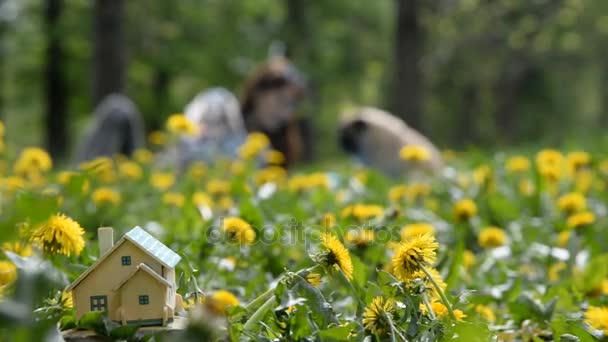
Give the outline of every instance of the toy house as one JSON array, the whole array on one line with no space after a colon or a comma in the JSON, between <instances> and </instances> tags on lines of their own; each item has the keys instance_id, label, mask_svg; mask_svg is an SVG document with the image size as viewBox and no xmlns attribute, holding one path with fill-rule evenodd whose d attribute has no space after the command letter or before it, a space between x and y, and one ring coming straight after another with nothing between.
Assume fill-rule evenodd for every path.
<instances>
[{"instance_id":1,"label":"toy house","mask_svg":"<svg viewBox=\"0 0 608 342\"><path fill-rule=\"evenodd\" d=\"M77 320L85 313L91 311L106 311L109 318L122 324L157 325L165 325L172 321L177 307L181 306L181 297L176 295L175 268L181 257L141 228L135 227L113 244L113 228L104 227L98 229L100 255L98 260L73 282L66 290L72 292Z\"/></svg>"}]
</instances>

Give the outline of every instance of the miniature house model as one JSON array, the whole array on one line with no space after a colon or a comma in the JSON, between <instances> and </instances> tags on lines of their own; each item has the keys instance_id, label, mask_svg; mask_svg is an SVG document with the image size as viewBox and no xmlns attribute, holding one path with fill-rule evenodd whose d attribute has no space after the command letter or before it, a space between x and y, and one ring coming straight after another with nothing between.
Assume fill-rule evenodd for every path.
<instances>
[{"instance_id":1,"label":"miniature house model","mask_svg":"<svg viewBox=\"0 0 608 342\"><path fill-rule=\"evenodd\" d=\"M174 266L180 261L181 257L141 228L135 227L122 237L117 243L113 244L113 229L105 227L98 230L100 255L99 259L68 287L66 291L72 291L74 306L77 319L88 311L106 311L109 319L126 324L153 325L165 325L173 320L175 310L181 303L179 295L176 295L175 272Z\"/></svg>"}]
</instances>

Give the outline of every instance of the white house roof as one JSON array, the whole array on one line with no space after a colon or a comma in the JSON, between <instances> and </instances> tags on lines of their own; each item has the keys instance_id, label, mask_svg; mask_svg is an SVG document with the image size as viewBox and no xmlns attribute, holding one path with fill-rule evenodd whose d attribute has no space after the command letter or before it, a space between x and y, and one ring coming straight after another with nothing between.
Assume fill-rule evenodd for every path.
<instances>
[{"instance_id":1,"label":"white house roof","mask_svg":"<svg viewBox=\"0 0 608 342\"><path fill-rule=\"evenodd\" d=\"M157 259L166 266L172 268L181 260L180 256L140 227L137 226L124 235L126 238L143 249L149 254Z\"/></svg>"},{"instance_id":2,"label":"white house roof","mask_svg":"<svg viewBox=\"0 0 608 342\"><path fill-rule=\"evenodd\" d=\"M123 280L117 285L113 288L113 292L118 290L140 271L143 271L147 273L162 284L168 287L172 287L172 284L148 266L142 263L141 263Z\"/></svg>"}]
</instances>

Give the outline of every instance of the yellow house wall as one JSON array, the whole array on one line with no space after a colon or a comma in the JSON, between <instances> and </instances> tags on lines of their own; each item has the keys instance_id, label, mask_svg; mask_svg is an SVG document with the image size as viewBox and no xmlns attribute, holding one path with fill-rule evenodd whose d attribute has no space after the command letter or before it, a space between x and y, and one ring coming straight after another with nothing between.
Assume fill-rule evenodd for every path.
<instances>
[{"instance_id":1,"label":"yellow house wall","mask_svg":"<svg viewBox=\"0 0 608 342\"><path fill-rule=\"evenodd\" d=\"M98 295L106 295L108 299L108 317L113 320L119 320L117 309L120 307L120 298L112 289L127 277L140 263L144 263L160 275L161 273L161 264L130 242L127 239L123 244L116 249L103 261L84 279L73 289L73 298L77 320L85 313L90 311L90 297ZM121 262L121 256L131 256L131 265L123 266Z\"/></svg>"},{"instance_id":2,"label":"yellow house wall","mask_svg":"<svg viewBox=\"0 0 608 342\"><path fill-rule=\"evenodd\" d=\"M119 289L122 305L121 309L127 321L131 321L155 319L163 319L163 309L165 306L166 292L169 292L168 288L161 284L155 279L144 271L140 271L124 285ZM139 304L139 295L149 295L149 304L145 305Z\"/></svg>"}]
</instances>

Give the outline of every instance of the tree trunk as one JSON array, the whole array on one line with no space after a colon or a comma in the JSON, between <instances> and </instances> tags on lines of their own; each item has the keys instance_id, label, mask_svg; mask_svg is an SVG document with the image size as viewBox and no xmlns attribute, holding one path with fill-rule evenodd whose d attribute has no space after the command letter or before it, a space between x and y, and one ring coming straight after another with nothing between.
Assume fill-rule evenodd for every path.
<instances>
[{"instance_id":1,"label":"tree trunk","mask_svg":"<svg viewBox=\"0 0 608 342\"><path fill-rule=\"evenodd\" d=\"M394 75L392 91L392 109L393 113L407 122L407 124L419 130L422 128L421 100L420 97L421 93L420 84L421 78L419 66L421 49L421 31L418 18L419 0L396 0L397 14L395 38L394 61Z\"/></svg>"},{"instance_id":2,"label":"tree trunk","mask_svg":"<svg viewBox=\"0 0 608 342\"><path fill-rule=\"evenodd\" d=\"M122 24L124 12L124 0L95 0L94 29L94 80L93 91L94 105L96 105L107 95L113 93L122 93L124 89L125 79L125 47L122 29Z\"/></svg>"},{"instance_id":3,"label":"tree trunk","mask_svg":"<svg viewBox=\"0 0 608 342\"><path fill-rule=\"evenodd\" d=\"M65 153L68 145L67 124L67 102L66 81L64 76L63 63L65 59L61 43L61 33L59 29L59 21L63 7L63 0L47 0L46 4L45 19L45 29L47 36L45 76L45 84L46 106L45 116L46 142L47 148L52 157L56 159L62 157Z\"/></svg>"}]
</instances>

